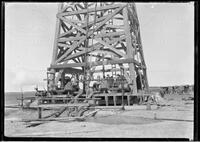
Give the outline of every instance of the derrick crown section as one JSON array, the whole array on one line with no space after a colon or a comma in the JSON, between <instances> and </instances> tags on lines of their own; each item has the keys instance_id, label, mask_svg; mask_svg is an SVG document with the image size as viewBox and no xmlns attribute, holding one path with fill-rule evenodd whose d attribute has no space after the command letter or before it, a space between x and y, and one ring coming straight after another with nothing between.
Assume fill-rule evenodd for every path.
<instances>
[{"instance_id":1,"label":"derrick crown section","mask_svg":"<svg viewBox=\"0 0 200 142\"><path fill-rule=\"evenodd\" d=\"M146 70L140 34L139 25L135 4L133 3L63 3L58 6L55 37L53 52L52 62L48 70L53 74L52 81L55 85L55 74L61 71L64 74L83 74L85 80L92 80L95 74L103 74L102 77L110 73L110 75L115 76L122 74L131 86L133 92L136 93L139 89L143 90L148 89L148 86ZM139 81L137 84L137 77Z\"/></svg>"}]
</instances>

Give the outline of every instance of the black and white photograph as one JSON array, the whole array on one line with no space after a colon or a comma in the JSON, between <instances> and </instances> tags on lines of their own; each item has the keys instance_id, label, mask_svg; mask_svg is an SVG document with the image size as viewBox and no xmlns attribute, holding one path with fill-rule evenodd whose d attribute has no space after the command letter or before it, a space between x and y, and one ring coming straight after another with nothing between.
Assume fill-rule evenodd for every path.
<instances>
[{"instance_id":1,"label":"black and white photograph","mask_svg":"<svg viewBox=\"0 0 200 142\"><path fill-rule=\"evenodd\" d=\"M195 50L194 29L195 23L194 2L95 2L5 2L4 8L5 12L4 41L4 65L4 136L9 137L42 138L46 137L51 138L184 138L194 140L194 60Z\"/></svg>"}]
</instances>

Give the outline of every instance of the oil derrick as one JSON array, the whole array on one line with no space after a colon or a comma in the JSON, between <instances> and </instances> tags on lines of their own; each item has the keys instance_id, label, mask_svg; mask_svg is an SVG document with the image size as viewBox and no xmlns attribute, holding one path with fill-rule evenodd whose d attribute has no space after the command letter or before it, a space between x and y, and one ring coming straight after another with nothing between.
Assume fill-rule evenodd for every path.
<instances>
[{"instance_id":1,"label":"oil derrick","mask_svg":"<svg viewBox=\"0 0 200 142\"><path fill-rule=\"evenodd\" d=\"M56 73L61 72L62 79L60 84L64 84L62 80L65 74L82 74L85 76L84 80L91 80L91 76L95 74L110 73L115 76L119 72L123 74L131 86L132 92L137 94L138 88L142 90L148 89L148 84L146 70L146 65L144 59L138 19L135 4L133 3L112 3L114 2L94 3L65 3L59 4L58 8L55 37L52 61L50 66L48 69L48 89L53 89L56 85Z\"/></svg>"}]
</instances>

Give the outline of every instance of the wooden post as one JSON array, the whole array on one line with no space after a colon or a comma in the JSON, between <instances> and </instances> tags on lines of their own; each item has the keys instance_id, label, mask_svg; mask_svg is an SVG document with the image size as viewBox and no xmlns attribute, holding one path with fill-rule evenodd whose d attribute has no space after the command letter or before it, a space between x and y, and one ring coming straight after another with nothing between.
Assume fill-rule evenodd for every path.
<instances>
[{"instance_id":1,"label":"wooden post","mask_svg":"<svg viewBox=\"0 0 200 142\"><path fill-rule=\"evenodd\" d=\"M38 118L41 119L42 117L42 108L40 107L38 107Z\"/></svg>"},{"instance_id":2,"label":"wooden post","mask_svg":"<svg viewBox=\"0 0 200 142\"><path fill-rule=\"evenodd\" d=\"M117 96L113 95L114 106L116 106L116 97Z\"/></svg>"},{"instance_id":3,"label":"wooden post","mask_svg":"<svg viewBox=\"0 0 200 142\"><path fill-rule=\"evenodd\" d=\"M124 92L125 94L124 89L124 85L122 83L122 110L125 110L124 105Z\"/></svg>"},{"instance_id":4,"label":"wooden post","mask_svg":"<svg viewBox=\"0 0 200 142\"><path fill-rule=\"evenodd\" d=\"M61 25L60 19L57 17L56 24L56 29L55 33L54 42L53 53L52 60L51 64L54 64L57 59L57 55L58 47L57 48L58 41L58 37L60 33ZM63 4L59 3L58 6L58 12L60 12L62 10Z\"/></svg>"},{"instance_id":5,"label":"wooden post","mask_svg":"<svg viewBox=\"0 0 200 142\"><path fill-rule=\"evenodd\" d=\"M130 95L127 95L128 106L130 106Z\"/></svg>"},{"instance_id":6,"label":"wooden post","mask_svg":"<svg viewBox=\"0 0 200 142\"><path fill-rule=\"evenodd\" d=\"M109 96L105 95L106 106L108 106L108 97Z\"/></svg>"},{"instance_id":7,"label":"wooden post","mask_svg":"<svg viewBox=\"0 0 200 142\"><path fill-rule=\"evenodd\" d=\"M147 101L146 110L151 110L151 104L148 102Z\"/></svg>"},{"instance_id":8,"label":"wooden post","mask_svg":"<svg viewBox=\"0 0 200 142\"><path fill-rule=\"evenodd\" d=\"M55 99L53 98L52 98L52 103L56 104L55 103Z\"/></svg>"},{"instance_id":9,"label":"wooden post","mask_svg":"<svg viewBox=\"0 0 200 142\"><path fill-rule=\"evenodd\" d=\"M23 92L21 95L21 108L23 108L23 102L24 98L23 97Z\"/></svg>"},{"instance_id":10,"label":"wooden post","mask_svg":"<svg viewBox=\"0 0 200 142\"><path fill-rule=\"evenodd\" d=\"M135 51L133 49L132 45L132 41L131 36L132 38L130 31L131 31L130 28L128 16L127 6L128 7L127 5L123 10L124 24L124 28L126 37L127 49L127 54L129 58L134 57L135 53ZM137 87L135 73L135 68L133 63L129 63L130 78L132 81L133 86L131 88L134 94L138 93L137 92Z\"/></svg>"}]
</instances>

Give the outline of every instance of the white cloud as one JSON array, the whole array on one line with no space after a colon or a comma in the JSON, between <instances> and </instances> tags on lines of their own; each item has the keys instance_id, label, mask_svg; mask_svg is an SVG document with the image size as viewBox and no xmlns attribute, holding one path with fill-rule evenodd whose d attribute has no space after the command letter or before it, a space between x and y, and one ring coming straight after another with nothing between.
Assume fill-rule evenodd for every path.
<instances>
[{"instance_id":1,"label":"white cloud","mask_svg":"<svg viewBox=\"0 0 200 142\"><path fill-rule=\"evenodd\" d=\"M30 71L23 69L13 69L11 70L7 69L5 73L5 90L8 91L19 91L21 87L25 91L30 91L34 90L35 86L38 85L40 89L41 88L45 87L46 89L46 82L42 80L45 78L45 72L43 71ZM12 74L12 77L9 75Z\"/></svg>"}]
</instances>

